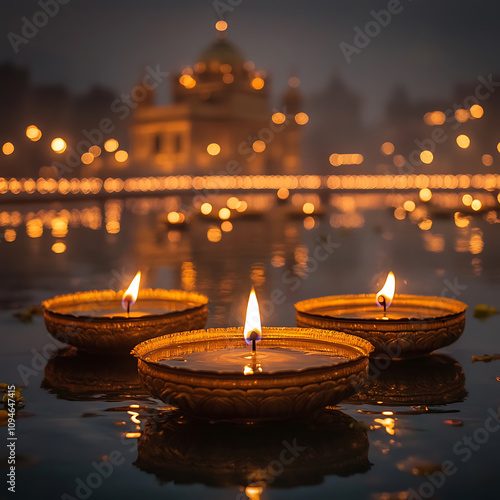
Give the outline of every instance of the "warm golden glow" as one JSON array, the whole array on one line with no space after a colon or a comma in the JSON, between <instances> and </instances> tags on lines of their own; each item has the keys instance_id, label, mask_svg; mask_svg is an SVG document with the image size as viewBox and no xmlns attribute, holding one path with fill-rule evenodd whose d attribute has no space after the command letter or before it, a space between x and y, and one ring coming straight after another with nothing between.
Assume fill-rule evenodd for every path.
<instances>
[{"instance_id":1,"label":"warm golden glow","mask_svg":"<svg viewBox=\"0 0 500 500\"><path fill-rule=\"evenodd\" d=\"M426 231L430 230L433 224L432 220L428 218L425 218L418 223L418 226L421 230Z\"/></svg>"},{"instance_id":2,"label":"warm golden glow","mask_svg":"<svg viewBox=\"0 0 500 500\"><path fill-rule=\"evenodd\" d=\"M311 214L314 212L315 208L314 204L309 202L305 202L307 203L304 203L302 209L304 214L310 215Z\"/></svg>"},{"instance_id":3,"label":"warm golden glow","mask_svg":"<svg viewBox=\"0 0 500 500\"><path fill-rule=\"evenodd\" d=\"M82 154L81 159L82 163L87 165L92 163L94 159L94 155L91 153L89 152Z\"/></svg>"},{"instance_id":4,"label":"warm golden glow","mask_svg":"<svg viewBox=\"0 0 500 500\"><path fill-rule=\"evenodd\" d=\"M185 215L180 212L172 211L174 212L169 212L167 215L167 221L171 224L182 224L185 220Z\"/></svg>"},{"instance_id":5,"label":"warm golden glow","mask_svg":"<svg viewBox=\"0 0 500 500\"><path fill-rule=\"evenodd\" d=\"M106 140L104 144L104 149L108 152L113 152L117 150L119 146L119 142L115 139L111 138L111 139Z\"/></svg>"},{"instance_id":6,"label":"warm golden glow","mask_svg":"<svg viewBox=\"0 0 500 500\"><path fill-rule=\"evenodd\" d=\"M469 147L470 145L470 140L468 136L463 134L460 134L456 139L456 141L459 147L465 149Z\"/></svg>"},{"instance_id":7,"label":"warm golden glow","mask_svg":"<svg viewBox=\"0 0 500 500\"><path fill-rule=\"evenodd\" d=\"M207 202L206 202L202 204L200 210L202 214L207 215L211 213L212 209L213 208L211 204Z\"/></svg>"},{"instance_id":8,"label":"warm golden glow","mask_svg":"<svg viewBox=\"0 0 500 500\"><path fill-rule=\"evenodd\" d=\"M389 142L384 142L381 147L381 152L386 155L390 155L394 152L395 148L393 143Z\"/></svg>"},{"instance_id":9,"label":"warm golden glow","mask_svg":"<svg viewBox=\"0 0 500 500\"><path fill-rule=\"evenodd\" d=\"M126 310L135 304L139 291L140 282L141 278L141 272L139 271L134 278L128 288L124 293L122 299L122 307Z\"/></svg>"},{"instance_id":10,"label":"warm golden glow","mask_svg":"<svg viewBox=\"0 0 500 500\"><path fill-rule=\"evenodd\" d=\"M491 166L493 163L493 159L492 155L486 154L485 153L482 157L482 161L483 165L487 166Z\"/></svg>"},{"instance_id":11,"label":"warm golden glow","mask_svg":"<svg viewBox=\"0 0 500 500\"><path fill-rule=\"evenodd\" d=\"M272 121L276 124L280 124L284 123L286 119L286 115L285 114L280 112L277 112L272 115Z\"/></svg>"},{"instance_id":12,"label":"warm golden glow","mask_svg":"<svg viewBox=\"0 0 500 500\"><path fill-rule=\"evenodd\" d=\"M233 228L233 227L232 223L227 220L223 222L222 222L221 226L221 230L225 232L231 232Z\"/></svg>"},{"instance_id":13,"label":"warm golden glow","mask_svg":"<svg viewBox=\"0 0 500 500\"><path fill-rule=\"evenodd\" d=\"M263 152L266 148L266 144L264 141L260 140L256 140L253 144L252 146L253 150L257 153L259 153Z\"/></svg>"},{"instance_id":14,"label":"warm golden glow","mask_svg":"<svg viewBox=\"0 0 500 500\"><path fill-rule=\"evenodd\" d=\"M466 206L470 206L473 200L473 197L469 194L464 194L462 198L462 203Z\"/></svg>"},{"instance_id":15,"label":"warm golden glow","mask_svg":"<svg viewBox=\"0 0 500 500\"><path fill-rule=\"evenodd\" d=\"M428 150L425 150L420 153L420 158L423 164L428 164L432 163L434 157L432 152Z\"/></svg>"},{"instance_id":16,"label":"warm golden glow","mask_svg":"<svg viewBox=\"0 0 500 500\"><path fill-rule=\"evenodd\" d=\"M278 189L277 194L277 195L280 200L284 200L288 198L289 196L289 191L287 188L283 187L282 187Z\"/></svg>"},{"instance_id":17,"label":"warm golden glow","mask_svg":"<svg viewBox=\"0 0 500 500\"><path fill-rule=\"evenodd\" d=\"M245 489L245 494L248 498L250 500L261 500L261 496L263 491L263 487L251 486L247 486Z\"/></svg>"},{"instance_id":18,"label":"warm golden glow","mask_svg":"<svg viewBox=\"0 0 500 500\"><path fill-rule=\"evenodd\" d=\"M430 201L432 197L432 193L430 189L426 188L424 188L419 191L419 197L421 201L426 202Z\"/></svg>"},{"instance_id":19,"label":"warm golden glow","mask_svg":"<svg viewBox=\"0 0 500 500\"><path fill-rule=\"evenodd\" d=\"M469 111L464 109L457 109L454 114L455 118L458 122L464 123L469 119L470 115L469 116Z\"/></svg>"},{"instance_id":20,"label":"warm golden glow","mask_svg":"<svg viewBox=\"0 0 500 500\"><path fill-rule=\"evenodd\" d=\"M54 217L51 222L52 232L52 236L59 238L63 238L67 235L68 231L68 219L64 217Z\"/></svg>"},{"instance_id":21,"label":"warm golden glow","mask_svg":"<svg viewBox=\"0 0 500 500\"><path fill-rule=\"evenodd\" d=\"M216 156L220 153L221 149L220 145L217 143L212 143L207 146L207 150L208 154L212 156Z\"/></svg>"},{"instance_id":22,"label":"warm golden glow","mask_svg":"<svg viewBox=\"0 0 500 500\"><path fill-rule=\"evenodd\" d=\"M213 242L218 242L222 239L222 234L221 230L217 227L210 227L208 231L207 232L207 237L208 241Z\"/></svg>"},{"instance_id":23,"label":"warm golden glow","mask_svg":"<svg viewBox=\"0 0 500 500\"><path fill-rule=\"evenodd\" d=\"M227 30L228 26L227 22L223 20L220 20L216 22L215 27L217 31L222 32L226 30Z\"/></svg>"},{"instance_id":24,"label":"warm golden glow","mask_svg":"<svg viewBox=\"0 0 500 500\"><path fill-rule=\"evenodd\" d=\"M63 153L66 150L67 146L66 142L61 138L54 138L51 143L51 147L53 151L59 154Z\"/></svg>"},{"instance_id":25,"label":"warm golden glow","mask_svg":"<svg viewBox=\"0 0 500 500\"><path fill-rule=\"evenodd\" d=\"M379 424L383 426L388 434L390 435L394 435L395 433L395 428L394 430L395 424L395 419L391 418L387 418L383 419L375 419L374 421Z\"/></svg>"},{"instance_id":26,"label":"warm golden glow","mask_svg":"<svg viewBox=\"0 0 500 500\"><path fill-rule=\"evenodd\" d=\"M218 215L221 220L226 220L230 218L231 213L229 209L225 207L219 210Z\"/></svg>"},{"instance_id":27,"label":"warm golden glow","mask_svg":"<svg viewBox=\"0 0 500 500\"><path fill-rule=\"evenodd\" d=\"M444 113L440 111L432 111L434 112L429 112L424 115L424 122L429 125L441 125L445 123L446 117L445 113Z\"/></svg>"},{"instance_id":28,"label":"warm golden glow","mask_svg":"<svg viewBox=\"0 0 500 500\"><path fill-rule=\"evenodd\" d=\"M91 153L94 157L98 157L101 155L102 151L100 147L96 145L94 145L89 148L89 153Z\"/></svg>"},{"instance_id":29,"label":"warm golden glow","mask_svg":"<svg viewBox=\"0 0 500 500\"><path fill-rule=\"evenodd\" d=\"M470 108L469 112L471 116L472 117L477 119L482 117L484 113L484 109L479 105L477 104L475 104Z\"/></svg>"},{"instance_id":30,"label":"warm golden glow","mask_svg":"<svg viewBox=\"0 0 500 500\"><path fill-rule=\"evenodd\" d=\"M261 323L259 307L255 291L253 286L249 296L246 313L244 329L244 336L245 340L248 344L252 343L251 333L255 332L256 336L255 340L260 342L261 338Z\"/></svg>"},{"instance_id":31,"label":"warm golden glow","mask_svg":"<svg viewBox=\"0 0 500 500\"><path fill-rule=\"evenodd\" d=\"M480 200L476 199L474 199L471 204L471 208L475 211L479 211L482 207L482 203Z\"/></svg>"},{"instance_id":32,"label":"warm golden glow","mask_svg":"<svg viewBox=\"0 0 500 500\"><path fill-rule=\"evenodd\" d=\"M115 156L115 160L120 163L126 162L128 160L128 156L129 156L127 152L123 150L119 150L118 152L117 150L114 156Z\"/></svg>"},{"instance_id":33,"label":"warm golden glow","mask_svg":"<svg viewBox=\"0 0 500 500\"><path fill-rule=\"evenodd\" d=\"M264 87L265 83L263 78L258 77L254 77L251 82L251 86L256 90L260 90Z\"/></svg>"},{"instance_id":34,"label":"warm golden glow","mask_svg":"<svg viewBox=\"0 0 500 500\"><path fill-rule=\"evenodd\" d=\"M26 135L31 141L35 142L41 139L42 135L42 134L39 128L34 125L31 125L27 127L26 131Z\"/></svg>"},{"instance_id":35,"label":"warm golden glow","mask_svg":"<svg viewBox=\"0 0 500 500\"><path fill-rule=\"evenodd\" d=\"M240 203L240 200L236 197L232 196L234 197L230 197L227 201L226 204L229 209L237 209Z\"/></svg>"},{"instance_id":36,"label":"warm golden glow","mask_svg":"<svg viewBox=\"0 0 500 500\"><path fill-rule=\"evenodd\" d=\"M385 302L386 309L391 305L394 296L395 290L395 276L392 271L389 272L384 285L382 289L377 293L376 298L377 306L378 304L381 308Z\"/></svg>"},{"instance_id":37,"label":"warm golden glow","mask_svg":"<svg viewBox=\"0 0 500 500\"><path fill-rule=\"evenodd\" d=\"M5 142L2 147L2 151L5 155L9 155L13 153L15 148L14 149L14 145L10 142Z\"/></svg>"},{"instance_id":38,"label":"warm golden glow","mask_svg":"<svg viewBox=\"0 0 500 500\"><path fill-rule=\"evenodd\" d=\"M222 79L225 84L229 84L233 83L234 79L234 77L231 73L227 73L225 74L224 74Z\"/></svg>"},{"instance_id":39,"label":"warm golden glow","mask_svg":"<svg viewBox=\"0 0 500 500\"><path fill-rule=\"evenodd\" d=\"M357 165L363 163L364 157L360 154L341 154L333 153L329 158L330 163L332 166L351 165Z\"/></svg>"},{"instance_id":40,"label":"warm golden glow","mask_svg":"<svg viewBox=\"0 0 500 500\"><path fill-rule=\"evenodd\" d=\"M295 115L295 120L298 125L303 125L307 124L309 120L309 116L305 113L304 112L300 112Z\"/></svg>"},{"instance_id":41,"label":"warm golden glow","mask_svg":"<svg viewBox=\"0 0 500 500\"><path fill-rule=\"evenodd\" d=\"M64 253L66 250L66 244L62 242L57 242L52 245L51 249L54 253L59 254Z\"/></svg>"},{"instance_id":42,"label":"warm golden glow","mask_svg":"<svg viewBox=\"0 0 500 500\"><path fill-rule=\"evenodd\" d=\"M197 82L196 81L192 76L188 74L183 74L179 79L180 84L184 86L185 88L190 89L195 87Z\"/></svg>"},{"instance_id":43,"label":"warm golden glow","mask_svg":"<svg viewBox=\"0 0 500 500\"><path fill-rule=\"evenodd\" d=\"M242 200L237 208L237 211L241 213L246 211L248 207L248 206L247 202L243 200L243 202Z\"/></svg>"},{"instance_id":44,"label":"warm golden glow","mask_svg":"<svg viewBox=\"0 0 500 500\"><path fill-rule=\"evenodd\" d=\"M412 212L415 210L416 206L414 202L410 200L406 200L403 205L403 208L408 212Z\"/></svg>"},{"instance_id":45,"label":"warm golden glow","mask_svg":"<svg viewBox=\"0 0 500 500\"><path fill-rule=\"evenodd\" d=\"M13 229L6 229L4 233L4 238L6 242L11 242L15 241L16 237L16 231Z\"/></svg>"}]
</instances>

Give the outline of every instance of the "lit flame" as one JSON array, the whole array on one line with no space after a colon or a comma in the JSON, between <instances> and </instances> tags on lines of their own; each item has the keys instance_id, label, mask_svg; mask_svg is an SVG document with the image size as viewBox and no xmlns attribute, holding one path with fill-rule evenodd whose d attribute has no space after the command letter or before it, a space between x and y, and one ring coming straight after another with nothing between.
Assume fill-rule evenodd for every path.
<instances>
[{"instance_id":1,"label":"lit flame","mask_svg":"<svg viewBox=\"0 0 500 500\"><path fill-rule=\"evenodd\" d=\"M262 495L263 489L262 487L251 486L247 486L245 489L245 493L247 497L251 500L260 500Z\"/></svg>"},{"instance_id":2,"label":"lit flame","mask_svg":"<svg viewBox=\"0 0 500 500\"><path fill-rule=\"evenodd\" d=\"M261 341L261 324L259 308L257 299L255 291L252 287L248 302L245 321L244 332L245 341L250 345L252 341L251 335L254 331L257 336L256 341Z\"/></svg>"},{"instance_id":3,"label":"lit flame","mask_svg":"<svg viewBox=\"0 0 500 500\"><path fill-rule=\"evenodd\" d=\"M141 276L141 272L139 271L134 278L128 288L125 292L122 299L122 307L126 310L135 304L138 295Z\"/></svg>"},{"instance_id":4,"label":"lit flame","mask_svg":"<svg viewBox=\"0 0 500 500\"><path fill-rule=\"evenodd\" d=\"M377 293L376 298L377 305L382 307L384 303L385 298L386 307L390 307L395 291L395 276L393 272L389 272L385 283L382 289Z\"/></svg>"}]
</instances>

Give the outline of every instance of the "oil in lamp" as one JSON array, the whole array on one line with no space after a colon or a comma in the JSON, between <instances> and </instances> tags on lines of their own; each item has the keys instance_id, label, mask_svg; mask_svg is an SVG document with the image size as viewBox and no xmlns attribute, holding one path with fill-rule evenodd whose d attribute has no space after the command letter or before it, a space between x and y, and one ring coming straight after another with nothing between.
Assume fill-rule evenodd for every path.
<instances>
[{"instance_id":1,"label":"oil in lamp","mask_svg":"<svg viewBox=\"0 0 500 500\"><path fill-rule=\"evenodd\" d=\"M202 328L206 325L208 297L196 293L177 290L151 289L139 289L141 276L139 271L126 290L115 291L111 290L89 291L57 296L42 303L46 326L49 332L58 340L94 354L127 354L136 344L159 335L182 331Z\"/></svg>"},{"instance_id":2,"label":"oil in lamp","mask_svg":"<svg viewBox=\"0 0 500 500\"><path fill-rule=\"evenodd\" d=\"M353 393L357 384L366 377L368 358L373 346L362 339L344 333L302 328L262 328L256 295L252 289L249 299L244 328L224 328L184 332L145 341L134 348L133 353L138 359L139 374L146 388L153 396L180 408L187 415L208 419L253 421L271 419L286 419L309 414L336 403Z\"/></svg>"},{"instance_id":3,"label":"oil in lamp","mask_svg":"<svg viewBox=\"0 0 500 500\"><path fill-rule=\"evenodd\" d=\"M375 346L374 355L388 354L393 358L426 354L436 349L449 345L458 339L463 332L465 325L465 313L467 305L458 300L441 297L399 294L395 294L396 281L394 274L390 272L382 289L376 294L342 295L322 297L305 300L295 304L297 325L303 327L323 328L342 331L366 339Z\"/></svg>"}]
</instances>

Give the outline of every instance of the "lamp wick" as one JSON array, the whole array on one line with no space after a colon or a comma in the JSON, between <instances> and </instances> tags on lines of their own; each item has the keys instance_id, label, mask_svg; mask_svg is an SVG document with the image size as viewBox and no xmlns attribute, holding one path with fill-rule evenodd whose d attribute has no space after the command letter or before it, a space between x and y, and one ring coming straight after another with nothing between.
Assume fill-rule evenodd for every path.
<instances>
[{"instance_id":1,"label":"lamp wick","mask_svg":"<svg viewBox=\"0 0 500 500\"><path fill-rule=\"evenodd\" d=\"M252 342L252 352L255 353L256 351L256 342L259 336L259 334L254 330L250 332L249 337L249 338Z\"/></svg>"},{"instance_id":2,"label":"lamp wick","mask_svg":"<svg viewBox=\"0 0 500 500\"><path fill-rule=\"evenodd\" d=\"M384 310L384 314L385 316L387 307L386 300L386 299L384 295L382 295L379 299L379 304L380 302L382 306L383 305Z\"/></svg>"}]
</instances>

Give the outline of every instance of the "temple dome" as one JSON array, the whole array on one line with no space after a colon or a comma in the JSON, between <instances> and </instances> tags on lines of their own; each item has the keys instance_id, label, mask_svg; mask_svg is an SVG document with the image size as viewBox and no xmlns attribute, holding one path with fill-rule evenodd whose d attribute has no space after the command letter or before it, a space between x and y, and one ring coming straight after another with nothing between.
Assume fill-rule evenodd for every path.
<instances>
[{"instance_id":1,"label":"temple dome","mask_svg":"<svg viewBox=\"0 0 500 500\"><path fill-rule=\"evenodd\" d=\"M229 64L234 68L243 66L245 62L245 59L241 52L232 44L225 39L218 39L210 45L201 55L198 62L201 62L210 65L210 63L215 61L222 65L223 64Z\"/></svg>"}]
</instances>

